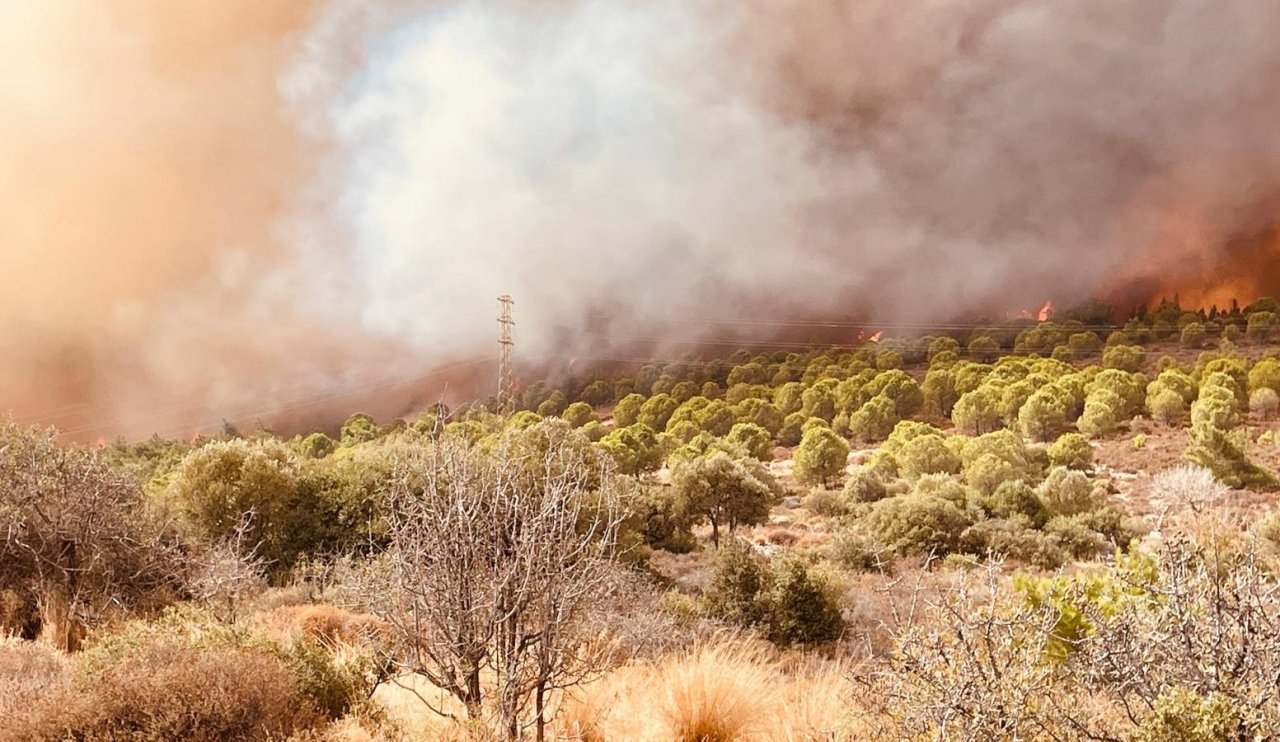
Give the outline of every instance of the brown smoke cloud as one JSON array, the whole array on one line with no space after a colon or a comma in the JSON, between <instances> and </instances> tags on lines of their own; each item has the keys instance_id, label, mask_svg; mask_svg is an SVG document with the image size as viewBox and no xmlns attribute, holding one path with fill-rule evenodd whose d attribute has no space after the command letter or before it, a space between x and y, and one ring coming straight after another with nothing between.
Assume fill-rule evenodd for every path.
<instances>
[{"instance_id":1,"label":"brown smoke cloud","mask_svg":"<svg viewBox=\"0 0 1280 742\"><path fill-rule=\"evenodd\" d=\"M677 337L700 337L726 317L747 337L772 333L770 319L858 314L880 322L928 322L1104 296L1123 304L1179 291L1185 301L1247 299L1279 289L1280 121L1280 5L1189 0L1057 2L1053 0L561 0L554 2L443 0L67 0L55 3L0 2L0 370L0 404L25 419L55 422L78 437L184 431L222 418L312 421L380 401L384 415L402 411L409 389L438 394L428 369L492 356L494 295L516 295L519 352L526 362L615 356L648 344L655 317ZM458 393L488 386L491 368L472 365L447 375Z\"/></svg>"},{"instance_id":2,"label":"brown smoke cloud","mask_svg":"<svg viewBox=\"0 0 1280 742\"><path fill-rule=\"evenodd\" d=\"M278 78L296 52L293 42L313 21L320 4L311 0L193 0L75 0L41 3L1 0L0 38L0 238L0 405L24 419L52 422L82 437L161 430L174 435L222 418L273 410L283 402L326 390L358 354L377 344L364 333L346 331L344 313L327 304L345 294L316 295L320 282L282 275L277 268L292 255L283 217L297 202L314 146L301 138L279 92Z\"/></svg>"}]
</instances>

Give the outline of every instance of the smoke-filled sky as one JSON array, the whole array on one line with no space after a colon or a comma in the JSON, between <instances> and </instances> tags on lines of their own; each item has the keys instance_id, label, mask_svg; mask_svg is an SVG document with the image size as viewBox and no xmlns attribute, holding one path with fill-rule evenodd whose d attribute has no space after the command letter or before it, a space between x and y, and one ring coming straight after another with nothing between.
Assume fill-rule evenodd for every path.
<instances>
[{"instance_id":1,"label":"smoke-filled sky","mask_svg":"<svg viewBox=\"0 0 1280 742\"><path fill-rule=\"evenodd\" d=\"M464 364L494 356L496 295L516 296L518 355L527 362L622 351L646 328L634 318L688 320L684 337L706 330L706 319L866 317L878 322L930 322L1102 296L1133 302L1167 291L1194 300L1247 299L1275 288L1280 188L1280 3L1208 0L513 0L0 0L0 404L23 419L56 422L75 436L180 432L221 420L304 418L316 400L347 412L396 382L484 389L493 366Z\"/></svg>"}]
</instances>

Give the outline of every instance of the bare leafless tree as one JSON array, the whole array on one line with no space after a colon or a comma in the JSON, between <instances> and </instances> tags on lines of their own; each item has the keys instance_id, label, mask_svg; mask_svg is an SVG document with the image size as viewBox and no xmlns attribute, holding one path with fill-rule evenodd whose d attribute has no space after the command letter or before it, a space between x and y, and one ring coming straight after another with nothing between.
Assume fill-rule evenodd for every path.
<instances>
[{"instance_id":1,"label":"bare leafless tree","mask_svg":"<svg viewBox=\"0 0 1280 742\"><path fill-rule=\"evenodd\" d=\"M1018 739L1072 739L1056 709L1044 702L1067 677L1063 665L1047 660L1047 648L1053 639L1057 617L1053 610L1010 598L1000 564L994 562L938 591L919 582L903 603L891 602L889 620L896 635L895 650L879 671L854 678L880 695L894 733L913 739L959 740Z\"/></svg>"},{"instance_id":2,"label":"bare leafless tree","mask_svg":"<svg viewBox=\"0 0 1280 742\"><path fill-rule=\"evenodd\" d=\"M95 453L78 447L60 447L55 432L21 428L10 423L0 423L0 544L0 585L33 600L40 619L41 635L62 649L76 650L87 627L112 608L126 608L169 595L180 586L182 560L148 510L141 491L135 482L111 470Z\"/></svg>"},{"instance_id":3,"label":"bare leafless tree","mask_svg":"<svg viewBox=\"0 0 1280 742\"><path fill-rule=\"evenodd\" d=\"M531 731L542 741L555 693L584 681L602 669L603 653L586 628L590 604L608 591L613 550L621 517L612 485L600 458L578 433L553 421L506 434L488 450L445 435L424 450L401 459L390 500L392 583L388 603L379 611L399 636L401 665L457 699L470 719L491 721L507 739L522 739Z\"/></svg>"},{"instance_id":4,"label":"bare leafless tree","mask_svg":"<svg viewBox=\"0 0 1280 742\"><path fill-rule=\"evenodd\" d=\"M1132 723L1141 724L1165 694L1177 689L1190 691L1198 696L1228 698L1240 716L1234 739L1255 739L1259 731L1280 729L1280 582L1260 564L1256 548L1247 544L1242 551L1224 554L1220 542L1201 544L1181 537L1165 542L1158 555L1158 570L1148 579L1132 586L1145 598L1112 606L1082 603L1095 631L1081 646L1077 660L1081 682L1108 695Z\"/></svg>"},{"instance_id":5,"label":"bare leafless tree","mask_svg":"<svg viewBox=\"0 0 1280 742\"><path fill-rule=\"evenodd\" d=\"M236 622L238 609L244 600L259 593L266 585L266 560L258 554L258 544L251 542L253 510L245 513L230 535L210 547L193 562L189 587L192 598L208 604L218 618L229 623Z\"/></svg>"}]
</instances>

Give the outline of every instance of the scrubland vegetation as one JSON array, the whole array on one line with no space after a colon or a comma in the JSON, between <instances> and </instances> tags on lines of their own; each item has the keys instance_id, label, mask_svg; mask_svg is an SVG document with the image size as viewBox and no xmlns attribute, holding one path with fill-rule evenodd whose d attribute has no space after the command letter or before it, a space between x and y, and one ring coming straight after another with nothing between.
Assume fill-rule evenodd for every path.
<instances>
[{"instance_id":1,"label":"scrubland vegetation","mask_svg":"<svg viewBox=\"0 0 1280 742\"><path fill-rule=\"evenodd\" d=\"M355 414L337 431L281 439L266 431L186 442L156 439L93 450L59 443L56 432L0 425L0 662L0 740L281 739L839 740L843 739L1256 740L1280 735L1280 510L1276 510L1280 360L1273 345L1279 307L1265 300L1226 312L1188 312L1168 302L1112 330L1097 309L1057 321L1008 323L961 333L665 364L526 386L508 416L489 401L386 424Z\"/></svg>"}]
</instances>

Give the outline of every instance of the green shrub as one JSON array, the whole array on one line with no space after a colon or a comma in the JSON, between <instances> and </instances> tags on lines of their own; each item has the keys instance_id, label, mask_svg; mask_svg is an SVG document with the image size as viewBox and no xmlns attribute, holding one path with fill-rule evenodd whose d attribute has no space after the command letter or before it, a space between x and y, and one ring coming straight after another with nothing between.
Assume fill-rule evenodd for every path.
<instances>
[{"instance_id":1,"label":"green shrub","mask_svg":"<svg viewBox=\"0 0 1280 742\"><path fill-rule=\"evenodd\" d=\"M784 446L797 446L802 438L804 425L809 420L803 413L797 411L787 416L777 435L779 443Z\"/></svg>"},{"instance_id":2,"label":"green shrub","mask_svg":"<svg viewBox=\"0 0 1280 742\"><path fill-rule=\"evenodd\" d=\"M955 405L952 414L953 421L960 432L969 435L980 435L999 429L1001 422L999 400L991 390L984 388L979 388L961 395Z\"/></svg>"},{"instance_id":3,"label":"green shrub","mask_svg":"<svg viewBox=\"0 0 1280 742\"><path fill-rule=\"evenodd\" d=\"M580 401L570 404L562 413L561 417L572 426L576 428L580 428L592 422L597 422L599 419L594 410L590 405L585 402Z\"/></svg>"},{"instance_id":4,"label":"green shrub","mask_svg":"<svg viewBox=\"0 0 1280 742\"><path fill-rule=\"evenodd\" d=\"M703 597L706 612L713 617L731 624L747 627L760 625L765 617L765 607L761 594L765 586L766 575L760 559L744 544L734 541L717 550L712 577Z\"/></svg>"},{"instance_id":5,"label":"green shrub","mask_svg":"<svg viewBox=\"0 0 1280 742\"><path fill-rule=\"evenodd\" d=\"M1103 351L1103 366L1108 369L1115 369L1130 372L1136 372L1141 366L1143 355L1142 348L1138 346L1118 345L1110 345Z\"/></svg>"},{"instance_id":6,"label":"green shrub","mask_svg":"<svg viewBox=\"0 0 1280 742\"><path fill-rule=\"evenodd\" d=\"M1154 706L1130 739L1134 742L1164 742L1171 739L1180 742L1218 742L1226 740L1264 739L1263 727L1250 720L1251 713L1228 695L1216 692L1203 696L1188 688L1179 686L1163 690L1156 699Z\"/></svg>"},{"instance_id":7,"label":"green shrub","mask_svg":"<svg viewBox=\"0 0 1280 742\"><path fill-rule=\"evenodd\" d=\"M1052 465L1081 470L1087 470L1092 466L1094 452L1093 448L1085 437L1078 433L1068 433L1061 436L1047 448L1047 454Z\"/></svg>"},{"instance_id":8,"label":"green shrub","mask_svg":"<svg viewBox=\"0 0 1280 742\"><path fill-rule=\"evenodd\" d=\"M1260 419L1267 420L1274 419L1280 407L1280 395L1271 388L1264 387L1255 390L1250 396L1250 411Z\"/></svg>"},{"instance_id":9,"label":"green shrub","mask_svg":"<svg viewBox=\"0 0 1280 742\"><path fill-rule=\"evenodd\" d=\"M640 411L646 400L645 396L635 393L631 393L622 398L614 408L613 415L615 426L621 428L631 426L637 422Z\"/></svg>"},{"instance_id":10,"label":"green shrub","mask_svg":"<svg viewBox=\"0 0 1280 742\"><path fill-rule=\"evenodd\" d=\"M1183 346L1187 348L1196 349L1203 347L1206 336L1205 326L1197 322L1192 322L1183 327L1180 334L1180 340Z\"/></svg>"},{"instance_id":11,"label":"green shrub","mask_svg":"<svg viewBox=\"0 0 1280 742\"><path fill-rule=\"evenodd\" d=\"M928 474L955 474L959 472L961 463L958 455L951 449L940 435L922 435L907 441L896 455L901 474L909 480L914 480Z\"/></svg>"},{"instance_id":12,"label":"green shrub","mask_svg":"<svg viewBox=\"0 0 1280 742\"><path fill-rule=\"evenodd\" d=\"M1098 533L1089 528L1077 518L1062 516L1058 516L1050 520L1044 527L1044 532L1055 538L1062 548L1076 558L1085 559L1090 559L1102 553L1107 547L1105 539Z\"/></svg>"},{"instance_id":13,"label":"green shrub","mask_svg":"<svg viewBox=\"0 0 1280 742\"><path fill-rule=\"evenodd\" d=\"M836 517L846 515L850 512L843 495L840 491L835 491L822 488L815 488L803 499L803 506L814 514L826 517Z\"/></svg>"},{"instance_id":14,"label":"green shrub","mask_svg":"<svg viewBox=\"0 0 1280 742\"><path fill-rule=\"evenodd\" d=\"M932 554L940 556L959 550L963 533L970 524L969 518L961 508L949 500L927 496L905 495L880 500L874 503L864 519L864 524L872 536L899 554Z\"/></svg>"},{"instance_id":15,"label":"green shrub","mask_svg":"<svg viewBox=\"0 0 1280 742\"><path fill-rule=\"evenodd\" d=\"M890 434L893 428L900 420L894 401L885 395L878 395L869 400L850 416L849 425L851 434L863 441L870 441L881 440Z\"/></svg>"},{"instance_id":16,"label":"green shrub","mask_svg":"<svg viewBox=\"0 0 1280 742\"><path fill-rule=\"evenodd\" d=\"M818 483L826 484L830 480L839 476L845 469L850 449L847 442L832 430L824 427L814 427L805 432L794 456L794 474L800 481L813 484Z\"/></svg>"},{"instance_id":17,"label":"green shrub","mask_svg":"<svg viewBox=\"0 0 1280 742\"><path fill-rule=\"evenodd\" d=\"M1151 417L1157 421L1167 425L1172 425L1181 420L1186 411L1186 404L1181 396L1172 389L1160 388L1152 395L1148 395L1147 407Z\"/></svg>"},{"instance_id":18,"label":"green shrub","mask_svg":"<svg viewBox=\"0 0 1280 742\"><path fill-rule=\"evenodd\" d=\"M1068 555L1056 538L1035 529L1023 518L1016 517L1011 519L986 519L974 524L965 534L967 549L975 553L1006 557L1043 569L1057 569L1067 562Z\"/></svg>"},{"instance_id":19,"label":"green shrub","mask_svg":"<svg viewBox=\"0 0 1280 742\"><path fill-rule=\"evenodd\" d=\"M1100 503L1094 495L1092 483L1084 472L1073 470L1060 466L1052 469L1036 492L1052 515L1072 515L1095 509Z\"/></svg>"},{"instance_id":20,"label":"green shrub","mask_svg":"<svg viewBox=\"0 0 1280 742\"><path fill-rule=\"evenodd\" d=\"M1047 508L1031 487L1021 480L1009 480L999 484L993 493L980 499L981 507L993 517L1002 519L1025 518L1032 527L1041 528L1048 521L1050 514Z\"/></svg>"},{"instance_id":21,"label":"green shrub","mask_svg":"<svg viewBox=\"0 0 1280 742\"><path fill-rule=\"evenodd\" d=\"M761 461L769 461L772 457L772 440L770 434L762 427L753 423L737 423L731 429L725 439L735 445L741 446L748 454Z\"/></svg>"},{"instance_id":22,"label":"green shrub","mask_svg":"<svg viewBox=\"0 0 1280 742\"><path fill-rule=\"evenodd\" d=\"M1046 441L1053 440L1065 425L1067 414L1066 406L1050 387L1035 392L1027 399L1018 412L1018 422L1025 437L1037 441Z\"/></svg>"},{"instance_id":23,"label":"green shrub","mask_svg":"<svg viewBox=\"0 0 1280 742\"><path fill-rule=\"evenodd\" d=\"M776 642L785 646L823 644L840 638L844 626L839 605L825 585L808 570L798 557L790 556L775 561L769 593L770 619L770 636Z\"/></svg>"},{"instance_id":24,"label":"green shrub","mask_svg":"<svg viewBox=\"0 0 1280 742\"><path fill-rule=\"evenodd\" d=\"M869 535L855 529L846 529L837 533L828 543L826 550L827 559L845 569L862 572L869 572L887 569L891 558L890 550Z\"/></svg>"},{"instance_id":25,"label":"green shrub","mask_svg":"<svg viewBox=\"0 0 1280 742\"><path fill-rule=\"evenodd\" d=\"M892 478L881 469L864 466L860 466L855 468L846 481L843 492L847 500L851 502L869 503L877 501L889 496Z\"/></svg>"}]
</instances>

